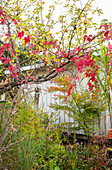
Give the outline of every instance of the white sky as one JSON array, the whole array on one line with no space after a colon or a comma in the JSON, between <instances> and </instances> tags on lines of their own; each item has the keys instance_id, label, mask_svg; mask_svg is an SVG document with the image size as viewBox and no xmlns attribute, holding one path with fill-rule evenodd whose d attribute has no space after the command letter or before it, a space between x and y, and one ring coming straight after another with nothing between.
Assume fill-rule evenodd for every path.
<instances>
[{"instance_id":1,"label":"white sky","mask_svg":"<svg viewBox=\"0 0 112 170\"><path fill-rule=\"evenodd\" d=\"M102 9L103 13L100 17L96 18L96 20L97 22L103 19L108 19L110 23L111 21L112 23L112 0L95 0L95 2L93 2L94 6L96 7L97 6Z\"/></svg>"},{"instance_id":2,"label":"white sky","mask_svg":"<svg viewBox=\"0 0 112 170\"><path fill-rule=\"evenodd\" d=\"M101 22L101 20L106 19L108 19L109 22L112 22L112 0L94 0L96 1L92 2L92 5L94 9L98 6L99 9L102 9L103 15L102 13L99 17L96 13L94 16L92 14L93 20L93 22L98 23L99 26ZM60 6L58 6L54 12L54 16L53 14L54 18L53 17L54 21L56 19L57 21L58 16L61 15L62 15L62 7ZM45 10L43 11L46 13L48 8L47 7L52 4L52 0L45 0L46 4L45 6L46 6ZM86 2L87 4L88 0L81 0L82 4L83 7L85 4ZM56 32L56 28L58 31L58 27L57 25L57 29L55 26L55 30ZM64 2L62 3L66 2L63 0L59 0L62 1ZM77 3L80 5L80 2Z\"/></svg>"},{"instance_id":3,"label":"white sky","mask_svg":"<svg viewBox=\"0 0 112 170\"><path fill-rule=\"evenodd\" d=\"M101 9L102 9L104 14L101 14L103 15L99 18L103 19L104 19L104 18L109 20L111 23L112 19L112 0L95 0L93 3L92 1L93 7L97 7L97 6ZM52 4L52 0L45 0L45 1L47 5ZM89 1L87 0L81 0L81 1L84 6L85 2ZM63 1L64 3L64 0Z\"/></svg>"}]
</instances>

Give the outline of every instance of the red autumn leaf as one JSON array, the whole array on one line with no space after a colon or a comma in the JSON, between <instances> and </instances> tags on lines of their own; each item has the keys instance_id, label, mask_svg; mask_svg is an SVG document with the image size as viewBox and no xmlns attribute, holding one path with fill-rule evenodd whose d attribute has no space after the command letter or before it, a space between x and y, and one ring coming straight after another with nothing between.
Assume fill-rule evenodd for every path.
<instances>
[{"instance_id":1,"label":"red autumn leaf","mask_svg":"<svg viewBox=\"0 0 112 170\"><path fill-rule=\"evenodd\" d=\"M13 66L12 62L9 68L8 66L8 68L10 72L11 74L14 69Z\"/></svg>"},{"instance_id":2,"label":"red autumn leaf","mask_svg":"<svg viewBox=\"0 0 112 170\"><path fill-rule=\"evenodd\" d=\"M84 37L84 43L85 41L86 40L88 36L86 34Z\"/></svg>"},{"instance_id":3,"label":"red autumn leaf","mask_svg":"<svg viewBox=\"0 0 112 170\"><path fill-rule=\"evenodd\" d=\"M108 29L109 25L106 23L105 25L104 23L104 28L107 29Z\"/></svg>"},{"instance_id":4,"label":"red autumn leaf","mask_svg":"<svg viewBox=\"0 0 112 170\"><path fill-rule=\"evenodd\" d=\"M55 48L57 44L57 42L55 41L53 41L53 48Z\"/></svg>"},{"instance_id":5,"label":"red autumn leaf","mask_svg":"<svg viewBox=\"0 0 112 170\"><path fill-rule=\"evenodd\" d=\"M10 63L10 59L9 58L5 58L4 63L5 66L7 63Z\"/></svg>"},{"instance_id":6,"label":"red autumn leaf","mask_svg":"<svg viewBox=\"0 0 112 170\"><path fill-rule=\"evenodd\" d=\"M43 54L44 56L46 53L46 49L44 49Z\"/></svg>"},{"instance_id":7,"label":"red autumn leaf","mask_svg":"<svg viewBox=\"0 0 112 170\"><path fill-rule=\"evenodd\" d=\"M21 39L24 35L24 31L20 31L22 32L18 32L18 37Z\"/></svg>"},{"instance_id":8,"label":"red autumn leaf","mask_svg":"<svg viewBox=\"0 0 112 170\"><path fill-rule=\"evenodd\" d=\"M78 52L80 52L80 47L77 48Z\"/></svg>"},{"instance_id":9,"label":"red autumn leaf","mask_svg":"<svg viewBox=\"0 0 112 170\"><path fill-rule=\"evenodd\" d=\"M59 69L56 69L57 73L59 73Z\"/></svg>"},{"instance_id":10,"label":"red autumn leaf","mask_svg":"<svg viewBox=\"0 0 112 170\"><path fill-rule=\"evenodd\" d=\"M68 54L69 53L64 53L64 58L67 58Z\"/></svg>"},{"instance_id":11,"label":"red autumn leaf","mask_svg":"<svg viewBox=\"0 0 112 170\"><path fill-rule=\"evenodd\" d=\"M11 20L14 21L14 24L17 25L17 21L14 19Z\"/></svg>"},{"instance_id":12,"label":"red autumn leaf","mask_svg":"<svg viewBox=\"0 0 112 170\"><path fill-rule=\"evenodd\" d=\"M46 60L44 57L43 61L45 62Z\"/></svg>"},{"instance_id":13,"label":"red autumn leaf","mask_svg":"<svg viewBox=\"0 0 112 170\"><path fill-rule=\"evenodd\" d=\"M93 40L89 37L87 37L87 40L90 42Z\"/></svg>"},{"instance_id":14,"label":"red autumn leaf","mask_svg":"<svg viewBox=\"0 0 112 170\"><path fill-rule=\"evenodd\" d=\"M64 68L60 68L61 72L64 72L65 69Z\"/></svg>"},{"instance_id":15,"label":"red autumn leaf","mask_svg":"<svg viewBox=\"0 0 112 170\"><path fill-rule=\"evenodd\" d=\"M92 91L94 86L91 82L88 82L89 90Z\"/></svg>"},{"instance_id":16,"label":"red autumn leaf","mask_svg":"<svg viewBox=\"0 0 112 170\"><path fill-rule=\"evenodd\" d=\"M28 36L26 37L24 37L25 43L26 46L27 42L30 43L30 37Z\"/></svg>"},{"instance_id":17,"label":"red autumn leaf","mask_svg":"<svg viewBox=\"0 0 112 170\"><path fill-rule=\"evenodd\" d=\"M72 92L72 90L75 85L76 84L69 84L70 87L67 93L68 94L65 98L64 103L64 105L67 99L70 95Z\"/></svg>"},{"instance_id":18,"label":"red autumn leaf","mask_svg":"<svg viewBox=\"0 0 112 170\"><path fill-rule=\"evenodd\" d=\"M65 104L68 97L69 96L66 96L63 104Z\"/></svg>"},{"instance_id":19,"label":"red autumn leaf","mask_svg":"<svg viewBox=\"0 0 112 170\"><path fill-rule=\"evenodd\" d=\"M108 36L109 32L110 31L106 31L104 35L106 38Z\"/></svg>"},{"instance_id":20,"label":"red autumn leaf","mask_svg":"<svg viewBox=\"0 0 112 170\"><path fill-rule=\"evenodd\" d=\"M9 48L9 43L6 43L4 46L4 47L8 52Z\"/></svg>"},{"instance_id":21,"label":"red autumn leaf","mask_svg":"<svg viewBox=\"0 0 112 170\"><path fill-rule=\"evenodd\" d=\"M9 35L10 34L6 34L4 35L8 37Z\"/></svg>"},{"instance_id":22,"label":"red autumn leaf","mask_svg":"<svg viewBox=\"0 0 112 170\"><path fill-rule=\"evenodd\" d=\"M5 58L4 63L5 66L7 64L7 60Z\"/></svg>"},{"instance_id":23,"label":"red autumn leaf","mask_svg":"<svg viewBox=\"0 0 112 170\"><path fill-rule=\"evenodd\" d=\"M1 16L1 21L0 19L2 26L5 22L6 20L5 16L3 19Z\"/></svg>"},{"instance_id":24,"label":"red autumn leaf","mask_svg":"<svg viewBox=\"0 0 112 170\"><path fill-rule=\"evenodd\" d=\"M13 72L12 77L14 78L15 77L16 79L17 75L17 72Z\"/></svg>"},{"instance_id":25,"label":"red autumn leaf","mask_svg":"<svg viewBox=\"0 0 112 170\"><path fill-rule=\"evenodd\" d=\"M108 44L109 52L111 52L112 46L110 43L110 41Z\"/></svg>"},{"instance_id":26,"label":"red autumn leaf","mask_svg":"<svg viewBox=\"0 0 112 170\"><path fill-rule=\"evenodd\" d=\"M44 45L46 46L48 44L46 40L45 39Z\"/></svg>"},{"instance_id":27,"label":"red autumn leaf","mask_svg":"<svg viewBox=\"0 0 112 170\"><path fill-rule=\"evenodd\" d=\"M89 37L93 37L94 36L90 34Z\"/></svg>"},{"instance_id":28,"label":"red autumn leaf","mask_svg":"<svg viewBox=\"0 0 112 170\"><path fill-rule=\"evenodd\" d=\"M60 49L60 46L58 45L55 47L58 49Z\"/></svg>"},{"instance_id":29,"label":"red autumn leaf","mask_svg":"<svg viewBox=\"0 0 112 170\"><path fill-rule=\"evenodd\" d=\"M101 35L102 34L106 31L101 31Z\"/></svg>"}]
</instances>

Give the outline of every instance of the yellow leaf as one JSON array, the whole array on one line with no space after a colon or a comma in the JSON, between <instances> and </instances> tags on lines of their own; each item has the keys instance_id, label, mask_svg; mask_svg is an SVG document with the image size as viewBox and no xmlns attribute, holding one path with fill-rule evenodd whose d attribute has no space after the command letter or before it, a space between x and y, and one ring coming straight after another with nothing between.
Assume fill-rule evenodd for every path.
<instances>
[{"instance_id":1,"label":"yellow leaf","mask_svg":"<svg viewBox=\"0 0 112 170\"><path fill-rule=\"evenodd\" d=\"M14 63L14 60L11 61Z\"/></svg>"},{"instance_id":2,"label":"yellow leaf","mask_svg":"<svg viewBox=\"0 0 112 170\"><path fill-rule=\"evenodd\" d=\"M112 148L107 148L107 150L112 151Z\"/></svg>"},{"instance_id":3,"label":"yellow leaf","mask_svg":"<svg viewBox=\"0 0 112 170\"><path fill-rule=\"evenodd\" d=\"M84 20L84 25L85 25L89 22L87 20Z\"/></svg>"},{"instance_id":4,"label":"yellow leaf","mask_svg":"<svg viewBox=\"0 0 112 170\"><path fill-rule=\"evenodd\" d=\"M79 57L82 56L83 53L81 52L79 52Z\"/></svg>"},{"instance_id":5,"label":"yellow leaf","mask_svg":"<svg viewBox=\"0 0 112 170\"><path fill-rule=\"evenodd\" d=\"M89 101L91 102L93 99L94 98L90 98Z\"/></svg>"}]
</instances>

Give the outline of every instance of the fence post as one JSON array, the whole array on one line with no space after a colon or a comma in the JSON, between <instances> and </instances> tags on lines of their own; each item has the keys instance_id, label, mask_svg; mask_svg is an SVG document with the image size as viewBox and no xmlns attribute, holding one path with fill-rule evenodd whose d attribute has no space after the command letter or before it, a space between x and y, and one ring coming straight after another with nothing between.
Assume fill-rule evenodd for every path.
<instances>
[{"instance_id":1,"label":"fence post","mask_svg":"<svg viewBox=\"0 0 112 170\"><path fill-rule=\"evenodd\" d=\"M37 87L35 89L35 95L34 104L37 105L39 104L39 95L40 89L41 88Z\"/></svg>"}]
</instances>

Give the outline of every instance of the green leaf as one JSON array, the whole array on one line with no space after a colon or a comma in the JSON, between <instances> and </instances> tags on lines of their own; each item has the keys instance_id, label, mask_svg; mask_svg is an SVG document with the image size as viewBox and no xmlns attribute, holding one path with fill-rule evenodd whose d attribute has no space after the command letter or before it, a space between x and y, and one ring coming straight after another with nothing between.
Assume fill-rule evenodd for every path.
<instances>
[{"instance_id":1,"label":"green leaf","mask_svg":"<svg viewBox=\"0 0 112 170\"><path fill-rule=\"evenodd\" d=\"M51 159L49 163L49 169L52 170L53 170L53 159Z\"/></svg>"},{"instance_id":2,"label":"green leaf","mask_svg":"<svg viewBox=\"0 0 112 170\"><path fill-rule=\"evenodd\" d=\"M102 22L108 22L108 20L107 19L103 19L103 20L100 21Z\"/></svg>"},{"instance_id":3,"label":"green leaf","mask_svg":"<svg viewBox=\"0 0 112 170\"><path fill-rule=\"evenodd\" d=\"M55 167L55 169L53 170L60 170L60 168L59 167Z\"/></svg>"}]
</instances>

